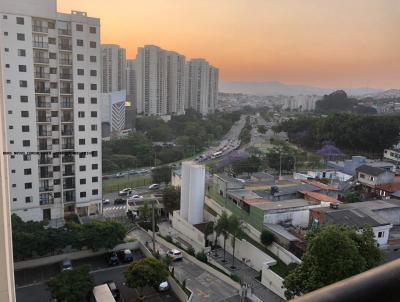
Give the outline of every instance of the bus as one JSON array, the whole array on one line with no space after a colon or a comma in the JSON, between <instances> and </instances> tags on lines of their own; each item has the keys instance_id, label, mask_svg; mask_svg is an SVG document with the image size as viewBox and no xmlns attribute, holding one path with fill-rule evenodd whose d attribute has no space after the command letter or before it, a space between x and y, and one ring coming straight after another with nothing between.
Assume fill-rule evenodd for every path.
<instances>
[{"instance_id":1,"label":"bus","mask_svg":"<svg viewBox=\"0 0 400 302\"><path fill-rule=\"evenodd\" d=\"M221 156L222 154L222 152L220 151L216 152L212 155L213 158L217 158Z\"/></svg>"},{"instance_id":2,"label":"bus","mask_svg":"<svg viewBox=\"0 0 400 302\"><path fill-rule=\"evenodd\" d=\"M95 287L94 286L93 293L93 302L116 302L108 285L107 284L103 284Z\"/></svg>"}]
</instances>

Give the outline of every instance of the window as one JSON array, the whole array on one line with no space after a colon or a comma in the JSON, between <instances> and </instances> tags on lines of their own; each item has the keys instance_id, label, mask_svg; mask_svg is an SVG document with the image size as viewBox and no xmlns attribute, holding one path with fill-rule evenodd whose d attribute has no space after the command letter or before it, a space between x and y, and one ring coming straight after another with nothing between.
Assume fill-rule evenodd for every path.
<instances>
[{"instance_id":1,"label":"window","mask_svg":"<svg viewBox=\"0 0 400 302\"><path fill-rule=\"evenodd\" d=\"M97 157L98 156L98 152L96 151L92 151L92 157Z\"/></svg>"},{"instance_id":2,"label":"window","mask_svg":"<svg viewBox=\"0 0 400 302\"><path fill-rule=\"evenodd\" d=\"M78 90L84 90L84 84L82 83L78 83L77 88L78 86Z\"/></svg>"},{"instance_id":3,"label":"window","mask_svg":"<svg viewBox=\"0 0 400 302\"><path fill-rule=\"evenodd\" d=\"M23 95L21 96L20 97L20 102L24 103L28 102L28 96Z\"/></svg>"},{"instance_id":4,"label":"window","mask_svg":"<svg viewBox=\"0 0 400 302\"><path fill-rule=\"evenodd\" d=\"M380 238L384 237L384 233L385 232L381 231L379 232L378 233L378 238Z\"/></svg>"},{"instance_id":5,"label":"window","mask_svg":"<svg viewBox=\"0 0 400 302\"><path fill-rule=\"evenodd\" d=\"M31 154L24 154L23 156L23 160L26 161L30 161L31 159Z\"/></svg>"},{"instance_id":6,"label":"window","mask_svg":"<svg viewBox=\"0 0 400 302\"><path fill-rule=\"evenodd\" d=\"M21 117L29 117L29 111L21 111Z\"/></svg>"},{"instance_id":7,"label":"window","mask_svg":"<svg viewBox=\"0 0 400 302\"><path fill-rule=\"evenodd\" d=\"M48 29L55 29L55 22L48 22Z\"/></svg>"},{"instance_id":8,"label":"window","mask_svg":"<svg viewBox=\"0 0 400 302\"><path fill-rule=\"evenodd\" d=\"M21 33L17 33L17 40L21 41L25 41L25 34Z\"/></svg>"},{"instance_id":9,"label":"window","mask_svg":"<svg viewBox=\"0 0 400 302\"><path fill-rule=\"evenodd\" d=\"M97 144L97 138L91 138L91 143L93 144Z\"/></svg>"},{"instance_id":10,"label":"window","mask_svg":"<svg viewBox=\"0 0 400 302\"><path fill-rule=\"evenodd\" d=\"M85 152L81 152L79 155L79 158L86 158L86 153Z\"/></svg>"},{"instance_id":11,"label":"window","mask_svg":"<svg viewBox=\"0 0 400 302\"><path fill-rule=\"evenodd\" d=\"M76 31L78 31L82 32L83 30L83 25L81 24L76 24Z\"/></svg>"},{"instance_id":12,"label":"window","mask_svg":"<svg viewBox=\"0 0 400 302\"><path fill-rule=\"evenodd\" d=\"M77 60L80 61L84 61L84 55L82 54L77 54Z\"/></svg>"},{"instance_id":13,"label":"window","mask_svg":"<svg viewBox=\"0 0 400 302\"><path fill-rule=\"evenodd\" d=\"M55 53L50 52L49 54L49 58L52 59L57 59L57 54Z\"/></svg>"},{"instance_id":14,"label":"window","mask_svg":"<svg viewBox=\"0 0 400 302\"><path fill-rule=\"evenodd\" d=\"M91 104L97 104L97 98L93 97L92 99L91 97Z\"/></svg>"},{"instance_id":15,"label":"window","mask_svg":"<svg viewBox=\"0 0 400 302\"><path fill-rule=\"evenodd\" d=\"M60 185L61 181L60 179L54 179L54 185Z\"/></svg>"},{"instance_id":16,"label":"window","mask_svg":"<svg viewBox=\"0 0 400 302\"><path fill-rule=\"evenodd\" d=\"M51 111L51 117L58 117L58 111Z\"/></svg>"},{"instance_id":17,"label":"window","mask_svg":"<svg viewBox=\"0 0 400 302\"><path fill-rule=\"evenodd\" d=\"M32 170L30 168L28 169L24 169L24 175L31 175L32 174Z\"/></svg>"},{"instance_id":18,"label":"window","mask_svg":"<svg viewBox=\"0 0 400 302\"><path fill-rule=\"evenodd\" d=\"M58 103L58 97L51 97L51 103Z\"/></svg>"},{"instance_id":19,"label":"window","mask_svg":"<svg viewBox=\"0 0 400 302\"><path fill-rule=\"evenodd\" d=\"M49 72L51 74L57 74L57 68L53 68L55 67L51 68L50 67Z\"/></svg>"},{"instance_id":20,"label":"window","mask_svg":"<svg viewBox=\"0 0 400 302\"><path fill-rule=\"evenodd\" d=\"M86 179L80 179L80 184L82 185L86 184Z\"/></svg>"},{"instance_id":21,"label":"window","mask_svg":"<svg viewBox=\"0 0 400 302\"><path fill-rule=\"evenodd\" d=\"M90 33L95 34L97 31L96 27L90 27L89 29Z\"/></svg>"},{"instance_id":22,"label":"window","mask_svg":"<svg viewBox=\"0 0 400 302\"><path fill-rule=\"evenodd\" d=\"M83 111L79 111L78 114L79 119L80 118L84 118L85 116L85 112Z\"/></svg>"},{"instance_id":23,"label":"window","mask_svg":"<svg viewBox=\"0 0 400 302\"><path fill-rule=\"evenodd\" d=\"M9 129L12 130L13 128L12 124L11 126L10 124Z\"/></svg>"},{"instance_id":24,"label":"window","mask_svg":"<svg viewBox=\"0 0 400 302\"><path fill-rule=\"evenodd\" d=\"M79 165L79 171L86 171L86 166L85 165L81 165L80 167Z\"/></svg>"},{"instance_id":25,"label":"window","mask_svg":"<svg viewBox=\"0 0 400 302\"><path fill-rule=\"evenodd\" d=\"M26 72L27 70L26 65L20 65L18 66L19 72Z\"/></svg>"},{"instance_id":26,"label":"window","mask_svg":"<svg viewBox=\"0 0 400 302\"><path fill-rule=\"evenodd\" d=\"M18 49L18 56L25 57L26 55L26 50L24 49Z\"/></svg>"},{"instance_id":27,"label":"window","mask_svg":"<svg viewBox=\"0 0 400 302\"><path fill-rule=\"evenodd\" d=\"M98 164L92 164L92 170L97 170L98 168Z\"/></svg>"},{"instance_id":28,"label":"window","mask_svg":"<svg viewBox=\"0 0 400 302\"><path fill-rule=\"evenodd\" d=\"M7 99L12 99L12 96L11 95L7 95Z\"/></svg>"},{"instance_id":29,"label":"window","mask_svg":"<svg viewBox=\"0 0 400 302\"><path fill-rule=\"evenodd\" d=\"M97 90L97 84L91 84L90 87L91 90Z\"/></svg>"},{"instance_id":30,"label":"window","mask_svg":"<svg viewBox=\"0 0 400 302\"><path fill-rule=\"evenodd\" d=\"M91 117L95 117L93 118L97 117L97 111L91 111Z\"/></svg>"},{"instance_id":31,"label":"window","mask_svg":"<svg viewBox=\"0 0 400 302\"><path fill-rule=\"evenodd\" d=\"M27 203L31 203L33 201L33 197L32 196L29 196L25 197L25 202Z\"/></svg>"},{"instance_id":32,"label":"window","mask_svg":"<svg viewBox=\"0 0 400 302\"><path fill-rule=\"evenodd\" d=\"M79 145L85 145L85 139L79 139Z\"/></svg>"},{"instance_id":33,"label":"window","mask_svg":"<svg viewBox=\"0 0 400 302\"><path fill-rule=\"evenodd\" d=\"M17 24L22 25L24 25L24 18L22 17L16 17L16 20Z\"/></svg>"},{"instance_id":34,"label":"window","mask_svg":"<svg viewBox=\"0 0 400 302\"><path fill-rule=\"evenodd\" d=\"M13 202L16 202L17 200L17 198L13 198Z\"/></svg>"},{"instance_id":35,"label":"window","mask_svg":"<svg viewBox=\"0 0 400 302\"><path fill-rule=\"evenodd\" d=\"M10 110L9 109L8 114L12 114L12 110Z\"/></svg>"},{"instance_id":36,"label":"window","mask_svg":"<svg viewBox=\"0 0 400 302\"><path fill-rule=\"evenodd\" d=\"M96 124L92 124L91 127L92 132L93 131L97 131L97 125Z\"/></svg>"},{"instance_id":37,"label":"window","mask_svg":"<svg viewBox=\"0 0 400 302\"><path fill-rule=\"evenodd\" d=\"M98 195L98 189L93 189L92 191L92 195Z\"/></svg>"},{"instance_id":38,"label":"window","mask_svg":"<svg viewBox=\"0 0 400 302\"><path fill-rule=\"evenodd\" d=\"M31 189L32 187L32 183L26 183L24 184L25 188L26 189Z\"/></svg>"},{"instance_id":39,"label":"window","mask_svg":"<svg viewBox=\"0 0 400 302\"><path fill-rule=\"evenodd\" d=\"M84 43L82 39L77 39L76 42L77 42L77 46L83 47L84 45Z\"/></svg>"},{"instance_id":40,"label":"window","mask_svg":"<svg viewBox=\"0 0 400 302\"><path fill-rule=\"evenodd\" d=\"M29 125L23 125L22 128L22 132L29 132Z\"/></svg>"},{"instance_id":41,"label":"window","mask_svg":"<svg viewBox=\"0 0 400 302\"><path fill-rule=\"evenodd\" d=\"M8 78L6 81L7 84L10 84L11 82L10 78L9 80Z\"/></svg>"},{"instance_id":42,"label":"window","mask_svg":"<svg viewBox=\"0 0 400 302\"><path fill-rule=\"evenodd\" d=\"M97 76L97 70L90 70L90 75L93 76Z\"/></svg>"},{"instance_id":43,"label":"window","mask_svg":"<svg viewBox=\"0 0 400 302\"><path fill-rule=\"evenodd\" d=\"M6 69L7 68L10 68L10 64L5 64Z\"/></svg>"},{"instance_id":44,"label":"window","mask_svg":"<svg viewBox=\"0 0 400 302\"><path fill-rule=\"evenodd\" d=\"M85 103L84 98L85 97L78 97L78 103L80 104L84 104Z\"/></svg>"},{"instance_id":45,"label":"window","mask_svg":"<svg viewBox=\"0 0 400 302\"><path fill-rule=\"evenodd\" d=\"M9 48L5 48L5 52L9 52Z\"/></svg>"},{"instance_id":46,"label":"window","mask_svg":"<svg viewBox=\"0 0 400 302\"><path fill-rule=\"evenodd\" d=\"M97 44L96 42L92 41L90 41L90 48L96 48Z\"/></svg>"},{"instance_id":47,"label":"window","mask_svg":"<svg viewBox=\"0 0 400 302\"><path fill-rule=\"evenodd\" d=\"M53 45L57 44L56 43L56 38L50 38L49 36L48 40L48 44Z\"/></svg>"},{"instance_id":48,"label":"window","mask_svg":"<svg viewBox=\"0 0 400 302\"><path fill-rule=\"evenodd\" d=\"M3 15L3 19L7 19L7 15Z\"/></svg>"},{"instance_id":49,"label":"window","mask_svg":"<svg viewBox=\"0 0 400 302\"><path fill-rule=\"evenodd\" d=\"M16 186L16 184L12 184L12 187L15 188Z\"/></svg>"},{"instance_id":50,"label":"window","mask_svg":"<svg viewBox=\"0 0 400 302\"><path fill-rule=\"evenodd\" d=\"M55 192L54 194L54 198L60 198L61 196L61 192Z\"/></svg>"},{"instance_id":51,"label":"window","mask_svg":"<svg viewBox=\"0 0 400 302\"><path fill-rule=\"evenodd\" d=\"M86 192L80 192L80 197L82 198L86 197Z\"/></svg>"},{"instance_id":52,"label":"window","mask_svg":"<svg viewBox=\"0 0 400 302\"><path fill-rule=\"evenodd\" d=\"M8 36L8 32L4 32L4 36Z\"/></svg>"},{"instance_id":53,"label":"window","mask_svg":"<svg viewBox=\"0 0 400 302\"><path fill-rule=\"evenodd\" d=\"M78 127L79 131L85 131L85 126L83 125L79 125Z\"/></svg>"},{"instance_id":54,"label":"window","mask_svg":"<svg viewBox=\"0 0 400 302\"><path fill-rule=\"evenodd\" d=\"M23 88L26 88L27 86L27 81L25 80L20 80L19 82L19 86Z\"/></svg>"},{"instance_id":55,"label":"window","mask_svg":"<svg viewBox=\"0 0 400 302\"><path fill-rule=\"evenodd\" d=\"M97 183L98 181L98 177L92 177L92 181L93 183Z\"/></svg>"},{"instance_id":56,"label":"window","mask_svg":"<svg viewBox=\"0 0 400 302\"><path fill-rule=\"evenodd\" d=\"M84 69L77 69L77 74L83 76L84 74Z\"/></svg>"},{"instance_id":57,"label":"window","mask_svg":"<svg viewBox=\"0 0 400 302\"><path fill-rule=\"evenodd\" d=\"M360 178L365 178L365 175L361 173L359 175Z\"/></svg>"},{"instance_id":58,"label":"window","mask_svg":"<svg viewBox=\"0 0 400 302\"><path fill-rule=\"evenodd\" d=\"M23 140L23 147L29 147L30 145L30 140Z\"/></svg>"},{"instance_id":59,"label":"window","mask_svg":"<svg viewBox=\"0 0 400 302\"><path fill-rule=\"evenodd\" d=\"M59 144L59 139L52 139L52 144L57 145Z\"/></svg>"},{"instance_id":60,"label":"window","mask_svg":"<svg viewBox=\"0 0 400 302\"><path fill-rule=\"evenodd\" d=\"M97 60L96 56L90 56L90 62L91 62L95 63Z\"/></svg>"},{"instance_id":61,"label":"window","mask_svg":"<svg viewBox=\"0 0 400 302\"><path fill-rule=\"evenodd\" d=\"M14 144L14 140L10 140L10 144Z\"/></svg>"},{"instance_id":62,"label":"window","mask_svg":"<svg viewBox=\"0 0 400 302\"><path fill-rule=\"evenodd\" d=\"M59 126L57 125L52 125L52 131L59 131Z\"/></svg>"},{"instance_id":63,"label":"window","mask_svg":"<svg viewBox=\"0 0 400 302\"><path fill-rule=\"evenodd\" d=\"M59 172L60 170L60 166L53 166L53 171L55 172Z\"/></svg>"},{"instance_id":64,"label":"window","mask_svg":"<svg viewBox=\"0 0 400 302\"><path fill-rule=\"evenodd\" d=\"M56 82L50 82L50 88L53 89L57 89L58 85L58 83Z\"/></svg>"}]
</instances>

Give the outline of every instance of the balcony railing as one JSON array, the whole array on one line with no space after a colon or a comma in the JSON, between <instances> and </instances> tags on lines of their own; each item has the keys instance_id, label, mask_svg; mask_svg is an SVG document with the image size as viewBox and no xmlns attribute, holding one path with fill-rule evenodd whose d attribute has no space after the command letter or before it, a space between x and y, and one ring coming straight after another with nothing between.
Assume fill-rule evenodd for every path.
<instances>
[{"instance_id":1,"label":"balcony railing","mask_svg":"<svg viewBox=\"0 0 400 302\"><path fill-rule=\"evenodd\" d=\"M39 187L39 192L46 192L53 191L53 186L41 186L43 187Z\"/></svg>"},{"instance_id":2,"label":"balcony railing","mask_svg":"<svg viewBox=\"0 0 400 302\"><path fill-rule=\"evenodd\" d=\"M74 171L65 171L64 173L63 171L63 176L74 176L75 175Z\"/></svg>"},{"instance_id":3,"label":"balcony railing","mask_svg":"<svg viewBox=\"0 0 400 302\"><path fill-rule=\"evenodd\" d=\"M70 108L73 108L73 102L61 102L61 108L68 108L66 109Z\"/></svg>"},{"instance_id":4,"label":"balcony railing","mask_svg":"<svg viewBox=\"0 0 400 302\"><path fill-rule=\"evenodd\" d=\"M66 156L62 157L63 164L64 163L74 163L74 157L72 156Z\"/></svg>"},{"instance_id":5,"label":"balcony railing","mask_svg":"<svg viewBox=\"0 0 400 302\"><path fill-rule=\"evenodd\" d=\"M50 77L49 73L41 72L36 72L34 73L35 79L49 79Z\"/></svg>"},{"instance_id":6,"label":"balcony railing","mask_svg":"<svg viewBox=\"0 0 400 302\"><path fill-rule=\"evenodd\" d=\"M354 276L314 291L291 301L292 302L329 302L333 301L338 302L374 302L378 301L393 302L400 301L399 281L400 279L400 259L398 259Z\"/></svg>"},{"instance_id":7,"label":"balcony railing","mask_svg":"<svg viewBox=\"0 0 400 302\"><path fill-rule=\"evenodd\" d=\"M53 176L53 172L44 172L39 174L40 178L52 178Z\"/></svg>"},{"instance_id":8,"label":"balcony railing","mask_svg":"<svg viewBox=\"0 0 400 302\"><path fill-rule=\"evenodd\" d=\"M75 184L63 184L63 189L66 190L71 189L75 189Z\"/></svg>"},{"instance_id":9,"label":"balcony railing","mask_svg":"<svg viewBox=\"0 0 400 302\"><path fill-rule=\"evenodd\" d=\"M72 59L68 59L60 58L59 60L59 64L62 65L72 65Z\"/></svg>"},{"instance_id":10,"label":"balcony railing","mask_svg":"<svg viewBox=\"0 0 400 302\"><path fill-rule=\"evenodd\" d=\"M72 51L72 45L68 44L59 44L59 50L66 51Z\"/></svg>"},{"instance_id":11,"label":"balcony railing","mask_svg":"<svg viewBox=\"0 0 400 302\"><path fill-rule=\"evenodd\" d=\"M73 149L74 149L74 144L63 144L62 147L62 149L66 150Z\"/></svg>"},{"instance_id":12,"label":"balcony railing","mask_svg":"<svg viewBox=\"0 0 400 302\"><path fill-rule=\"evenodd\" d=\"M39 136L37 137L44 137L51 136L52 134L52 132L50 131L46 131L46 130L44 131L38 131L37 135Z\"/></svg>"},{"instance_id":13,"label":"balcony railing","mask_svg":"<svg viewBox=\"0 0 400 302\"><path fill-rule=\"evenodd\" d=\"M39 158L39 165L47 165L52 164L52 159L50 158Z\"/></svg>"},{"instance_id":14,"label":"balcony railing","mask_svg":"<svg viewBox=\"0 0 400 302\"><path fill-rule=\"evenodd\" d=\"M60 35L71 36L72 34L72 33L71 29L58 29L59 36Z\"/></svg>"},{"instance_id":15,"label":"balcony railing","mask_svg":"<svg viewBox=\"0 0 400 302\"><path fill-rule=\"evenodd\" d=\"M51 103L49 103L45 101L37 101L36 103L36 107L39 108L49 108L51 107Z\"/></svg>"},{"instance_id":16,"label":"balcony railing","mask_svg":"<svg viewBox=\"0 0 400 302\"><path fill-rule=\"evenodd\" d=\"M49 58L41 57L34 57L33 59L34 63L39 64L48 64L49 62Z\"/></svg>"},{"instance_id":17,"label":"balcony railing","mask_svg":"<svg viewBox=\"0 0 400 302\"><path fill-rule=\"evenodd\" d=\"M49 94L50 92L50 88L42 87L35 87L35 93L40 94Z\"/></svg>"},{"instance_id":18,"label":"balcony railing","mask_svg":"<svg viewBox=\"0 0 400 302\"><path fill-rule=\"evenodd\" d=\"M71 88L60 88L60 94L68 94L68 95L73 93L73 89Z\"/></svg>"},{"instance_id":19,"label":"balcony railing","mask_svg":"<svg viewBox=\"0 0 400 302\"><path fill-rule=\"evenodd\" d=\"M33 25L32 26L32 31L38 33L48 33L48 28L43 26Z\"/></svg>"},{"instance_id":20,"label":"balcony railing","mask_svg":"<svg viewBox=\"0 0 400 302\"><path fill-rule=\"evenodd\" d=\"M50 123L51 121L51 117L45 116L37 116L37 122L40 123Z\"/></svg>"},{"instance_id":21,"label":"balcony railing","mask_svg":"<svg viewBox=\"0 0 400 302\"><path fill-rule=\"evenodd\" d=\"M52 150L52 145L50 144L39 144L39 151L47 151Z\"/></svg>"},{"instance_id":22,"label":"balcony railing","mask_svg":"<svg viewBox=\"0 0 400 302\"><path fill-rule=\"evenodd\" d=\"M60 73L60 79L63 80L72 80L72 74L66 73Z\"/></svg>"},{"instance_id":23,"label":"balcony railing","mask_svg":"<svg viewBox=\"0 0 400 302\"><path fill-rule=\"evenodd\" d=\"M45 205L54 204L54 199L52 198L45 198L47 199L41 198L40 201L40 205Z\"/></svg>"},{"instance_id":24,"label":"balcony railing","mask_svg":"<svg viewBox=\"0 0 400 302\"><path fill-rule=\"evenodd\" d=\"M73 130L71 129L67 129L69 130L62 130L61 133L62 136L72 136L73 134Z\"/></svg>"},{"instance_id":25,"label":"balcony railing","mask_svg":"<svg viewBox=\"0 0 400 302\"><path fill-rule=\"evenodd\" d=\"M33 48L49 49L48 48L48 43L46 42L33 41Z\"/></svg>"}]
</instances>

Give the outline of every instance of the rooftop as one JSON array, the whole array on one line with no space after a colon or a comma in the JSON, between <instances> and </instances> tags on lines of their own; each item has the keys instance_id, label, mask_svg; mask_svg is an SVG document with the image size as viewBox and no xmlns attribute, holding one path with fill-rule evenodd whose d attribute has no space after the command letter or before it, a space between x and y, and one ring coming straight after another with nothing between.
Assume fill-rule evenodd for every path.
<instances>
[{"instance_id":1,"label":"rooftop","mask_svg":"<svg viewBox=\"0 0 400 302\"><path fill-rule=\"evenodd\" d=\"M268 201L263 199L260 203L256 203L252 204L254 206L264 211L270 211L286 209L290 209L301 208L310 206L314 205L312 203L306 200L302 199L295 199L283 201Z\"/></svg>"},{"instance_id":2,"label":"rooftop","mask_svg":"<svg viewBox=\"0 0 400 302\"><path fill-rule=\"evenodd\" d=\"M385 184L376 186L376 188L382 190L387 191L393 193L397 191L400 191L400 182L394 182L396 183Z\"/></svg>"},{"instance_id":3,"label":"rooftop","mask_svg":"<svg viewBox=\"0 0 400 302\"><path fill-rule=\"evenodd\" d=\"M340 201L333 197L317 192L302 191L304 190L298 192L303 193L305 197L309 197L313 199L317 200L321 202L327 202L335 204L340 204Z\"/></svg>"},{"instance_id":4,"label":"rooftop","mask_svg":"<svg viewBox=\"0 0 400 302\"><path fill-rule=\"evenodd\" d=\"M302 180L303 184L304 183L310 184L319 188L323 190L338 191L339 189L334 186L325 184L318 181L312 180Z\"/></svg>"},{"instance_id":5,"label":"rooftop","mask_svg":"<svg viewBox=\"0 0 400 302\"><path fill-rule=\"evenodd\" d=\"M356 168L356 171L359 172L364 173L368 175L378 176L379 175L385 172L385 170L381 168L377 167L375 167L368 165L361 165L360 167Z\"/></svg>"},{"instance_id":6,"label":"rooftop","mask_svg":"<svg viewBox=\"0 0 400 302\"><path fill-rule=\"evenodd\" d=\"M296 194L297 192L302 190L307 191L320 191L321 189L316 186L309 184L298 183L289 185L281 186L277 186L279 189L278 193L277 191L272 197L270 190L259 190L253 191L263 198L272 199L275 197L280 197L282 196Z\"/></svg>"}]
</instances>

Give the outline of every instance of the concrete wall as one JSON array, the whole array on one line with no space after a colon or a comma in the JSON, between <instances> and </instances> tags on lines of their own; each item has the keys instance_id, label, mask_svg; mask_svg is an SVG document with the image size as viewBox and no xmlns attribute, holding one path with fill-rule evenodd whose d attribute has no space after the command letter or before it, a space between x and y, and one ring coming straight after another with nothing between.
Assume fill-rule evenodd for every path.
<instances>
[{"instance_id":1,"label":"concrete wall","mask_svg":"<svg viewBox=\"0 0 400 302\"><path fill-rule=\"evenodd\" d=\"M286 300L285 295L284 296L285 289L283 287L283 279L278 275L271 270L270 270L268 266L266 266L262 268L262 274L261 283L266 287L279 296L285 300Z\"/></svg>"},{"instance_id":2,"label":"concrete wall","mask_svg":"<svg viewBox=\"0 0 400 302\"><path fill-rule=\"evenodd\" d=\"M267 248L283 262L287 265L291 263L295 263L300 264L301 262L301 260L293 254L285 249L277 243L273 242L272 244L267 247Z\"/></svg>"},{"instance_id":3,"label":"concrete wall","mask_svg":"<svg viewBox=\"0 0 400 302\"><path fill-rule=\"evenodd\" d=\"M269 213L265 214L264 219L264 223L271 224L278 224L282 222L291 221L292 226L296 226L307 227L309 222L309 208L314 208L312 207L306 207L298 210L289 210L284 212L274 213ZM314 207L321 207L318 205Z\"/></svg>"}]
</instances>

